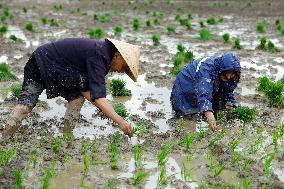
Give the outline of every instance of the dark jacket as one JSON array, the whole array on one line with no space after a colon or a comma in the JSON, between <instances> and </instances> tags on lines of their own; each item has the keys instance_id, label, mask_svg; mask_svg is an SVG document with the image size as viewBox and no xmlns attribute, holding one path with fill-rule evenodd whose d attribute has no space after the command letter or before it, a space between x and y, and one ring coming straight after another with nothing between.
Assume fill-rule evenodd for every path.
<instances>
[{"instance_id":1,"label":"dark jacket","mask_svg":"<svg viewBox=\"0 0 284 189\"><path fill-rule=\"evenodd\" d=\"M62 96L68 101L73 99L73 96L80 96L81 91L91 90L91 98L93 101L98 98L106 97L105 77L109 70L111 61L116 50L113 44L107 40L101 41L79 38L68 38L40 46L34 53L44 84L48 98L53 98L58 96Z\"/></svg>"},{"instance_id":2,"label":"dark jacket","mask_svg":"<svg viewBox=\"0 0 284 189\"><path fill-rule=\"evenodd\" d=\"M212 104L213 98L221 97L223 105L230 101L234 106L236 103L233 92L237 85L238 80L233 80L225 82L220 80L220 76L223 72L231 70L237 72L239 76L241 71L240 63L239 59L232 53L227 53L220 57L210 57L202 58L198 59L187 65L181 70L176 79L173 86L171 96L172 107L175 112L176 116L181 116L194 113L208 111L213 111L214 107L214 104Z\"/></svg>"}]
</instances>

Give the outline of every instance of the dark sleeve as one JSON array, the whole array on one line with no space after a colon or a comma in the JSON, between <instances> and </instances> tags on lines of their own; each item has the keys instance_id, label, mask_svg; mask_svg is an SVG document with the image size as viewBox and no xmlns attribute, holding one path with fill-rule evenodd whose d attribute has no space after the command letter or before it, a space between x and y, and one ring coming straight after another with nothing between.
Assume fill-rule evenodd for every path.
<instances>
[{"instance_id":1,"label":"dark sleeve","mask_svg":"<svg viewBox=\"0 0 284 189\"><path fill-rule=\"evenodd\" d=\"M224 98L222 103L224 104L222 105L226 105L227 102L231 102L233 106L236 106L236 101L234 97L234 93L233 93L235 88L237 87L237 82L236 80L232 80L234 81L224 82L224 91L225 95L224 93L225 98Z\"/></svg>"},{"instance_id":2,"label":"dark sleeve","mask_svg":"<svg viewBox=\"0 0 284 189\"><path fill-rule=\"evenodd\" d=\"M202 112L209 111L213 111L211 100L212 100L213 86L213 80L211 76L209 71L205 69L202 70L197 73L198 75L196 83L196 91L198 102L199 111Z\"/></svg>"},{"instance_id":3,"label":"dark sleeve","mask_svg":"<svg viewBox=\"0 0 284 189\"><path fill-rule=\"evenodd\" d=\"M99 98L103 98L106 97L105 75L107 74L106 65L105 67L106 60L101 56L97 54L97 55L94 56L89 58L87 61L88 76L88 80L89 84L91 101L94 101Z\"/></svg>"}]
</instances>

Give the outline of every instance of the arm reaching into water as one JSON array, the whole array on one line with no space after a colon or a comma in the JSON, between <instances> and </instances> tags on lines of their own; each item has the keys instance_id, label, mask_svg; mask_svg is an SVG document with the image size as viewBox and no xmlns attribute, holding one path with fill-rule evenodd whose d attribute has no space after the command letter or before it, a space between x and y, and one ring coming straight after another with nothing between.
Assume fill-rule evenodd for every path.
<instances>
[{"instance_id":1,"label":"arm reaching into water","mask_svg":"<svg viewBox=\"0 0 284 189\"><path fill-rule=\"evenodd\" d=\"M204 112L204 114L206 117L210 128L214 131L221 131L222 129L218 127L217 127L215 118L213 112L209 111L205 111L207 112Z\"/></svg>"}]
</instances>

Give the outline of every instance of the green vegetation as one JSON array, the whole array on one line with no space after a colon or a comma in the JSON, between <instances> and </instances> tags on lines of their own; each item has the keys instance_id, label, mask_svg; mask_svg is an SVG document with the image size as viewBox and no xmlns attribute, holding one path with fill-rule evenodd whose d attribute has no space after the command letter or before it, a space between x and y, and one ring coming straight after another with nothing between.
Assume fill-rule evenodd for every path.
<instances>
[{"instance_id":1,"label":"green vegetation","mask_svg":"<svg viewBox=\"0 0 284 189\"><path fill-rule=\"evenodd\" d=\"M41 20L42 24L46 25L48 22L48 20L46 16L42 16L44 17L41 17Z\"/></svg>"},{"instance_id":2,"label":"green vegetation","mask_svg":"<svg viewBox=\"0 0 284 189\"><path fill-rule=\"evenodd\" d=\"M10 88L12 94L12 98L17 99L19 96L21 92L22 88L21 84L13 84Z\"/></svg>"},{"instance_id":3,"label":"green vegetation","mask_svg":"<svg viewBox=\"0 0 284 189\"><path fill-rule=\"evenodd\" d=\"M14 80L18 79L17 78L10 70L7 64L5 63L0 63L0 81Z\"/></svg>"},{"instance_id":4,"label":"green vegetation","mask_svg":"<svg viewBox=\"0 0 284 189\"><path fill-rule=\"evenodd\" d=\"M116 26L114 29L114 33L116 36L120 36L123 31L123 28L120 26Z\"/></svg>"},{"instance_id":5,"label":"green vegetation","mask_svg":"<svg viewBox=\"0 0 284 189\"><path fill-rule=\"evenodd\" d=\"M158 46L160 43L160 36L156 34L154 34L154 36L153 34L151 38L153 42L154 47L155 46Z\"/></svg>"},{"instance_id":6,"label":"green vegetation","mask_svg":"<svg viewBox=\"0 0 284 189\"><path fill-rule=\"evenodd\" d=\"M147 27L150 27L152 25L150 20L148 20L145 22Z\"/></svg>"},{"instance_id":7,"label":"green vegetation","mask_svg":"<svg viewBox=\"0 0 284 189\"><path fill-rule=\"evenodd\" d=\"M134 185L138 185L142 183L147 180L148 176L149 178L149 173L143 170L138 170L136 174L133 176L134 184Z\"/></svg>"},{"instance_id":8,"label":"green vegetation","mask_svg":"<svg viewBox=\"0 0 284 189\"><path fill-rule=\"evenodd\" d=\"M191 24L187 18L183 19L181 18L179 19L180 25L185 26L186 26L188 30L191 30L192 29L192 25Z\"/></svg>"},{"instance_id":9,"label":"green vegetation","mask_svg":"<svg viewBox=\"0 0 284 189\"><path fill-rule=\"evenodd\" d=\"M166 170L166 166L164 165L162 166L161 166L158 182L158 186L166 185L168 183L167 179Z\"/></svg>"},{"instance_id":10,"label":"green vegetation","mask_svg":"<svg viewBox=\"0 0 284 189\"><path fill-rule=\"evenodd\" d=\"M140 27L140 21L138 19L134 19L132 23L133 28L134 30L138 30Z\"/></svg>"},{"instance_id":11,"label":"green vegetation","mask_svg":"<svg viewBox=\"0 0 284 189\"><path fill-rule=\"evenodd\" d=\"M25 29L29 31L34 31L34 27L32 23L26 23L25 25Z\"/></svg>"},{"instance_id":12,"label":"green vegetation","mask_svg":"<svg viewBox=\"0 0 284 189\"><path fill-rule=\"evenodd\" d=\"M193 52L186 50L186 49L182 44L178 44L177 48L178 50L178 51L174 56L172 60L173 60L173 64L174 66L171 71L171 73L173 76L177 76L180 71L184 66L187 63L189 63L193 61L194 59Z\"/></svg>"},{"instance_id":13,"label":"green vegetation","mask_svg":"<svg viewBox=\"0 0 284 189\"><path fill-rule=\"evenodd\" d=\"M269 106L274 107L281 107L283 104L283 94L284 82L281 80L272 82L268 77L264 76L264 77L259 78L257 90L263 93L264 95L268 100L268 102Z\"/></svg>"},{"instance_id":14,"label":"green vegetation","mask_svg":"<svg viewBox=\"0 0 284 189\"><path fill-rule=\"evenodd\" d=\"M205 28L205 25L203 21L201 21L199 22L200 28Z\"/></svg>"},{"instance_id":15,"label":"green vegetation","mask_svg":"<svg viewBox=\"0 0 284 189\"><path fill-rule=\"evenodd\" d=\"M217 24L217 19L216 21L215 17L211 17L207 18L206 22L211 25Z\"/></svg>"},{"instance_id":16,"label":"green vegetation","mask_svg":"<svg viewBox=\"0 0 284 189\"><path fill-rule=\"evenodd\" d=\"M93 39L99 39L103 37L104 35L104 30L100 28L96 28L94 27L88 30L90 31L88 33L90 38Z\"/></svg>"},{"instance_id":17,"label":"green vegetation","mask_svg":"<svg viewBox=\"0 0 284 189\"><path fill-rule=\"evenodd\" d=\"M110 90L112 95L115 96L129 96L131 95L131 91L129 90L125 87L126 85L126 81L122 79L118 79L120 78L116 79L112 79L110 85Z\"/></svg>"},{"instance_id":18,"label":"green vegetation","mask_svg":"<svg viewBox=\"0 0 284 189\"><path fill-rule=\"evenodd\" d=\"M12 147L10 148L5 151L1 148L0 149L0 166L7 166L11 161L16 152L16 147Z\"/></svg>"},{"instance_id":19,"label":"green vegetation","mask_svg":"<svg viewBox=\"0 0 284 189\"><path fill-rule=\"evenodd\" d=\"M3 36L8 30L8 26L6 25L0 25L0 36Z\"/></svg>"},{"instance_id":20,"label":"green vegetation","mask_svg":"<svg viewBox=\"0 0 284 189\"><path fill-rule=\"evenodd\" d=\"M242 107L239 107L233 110L233 114L239 119L245 123L250 123L255 119L256 115L256 111L253 109L249 109L251 108L244 106L240 106Z\"/></svg>"},{"instance_id":21,"label":"green vegetation","mask_svg":"<svg viewBox=\"0 0 284 189\"><path fill-rule=\"evenodd\" d=\"M44 176L41 182L41 184L40 188L43 189L48 189L49 183L49 182L51 178L55 173L54 174L54 169L50 167L46 167L42 170L44 170Z\"/></svg>"},{"instance_id":22,"label":"green vegetation","mask_svg":"<svg viewBox=\"0 0 284 189\"><path fill-rule=\"evenodd\" d=\"M237 49L241 49L242 47L240 43L240 39L235 39L234 42L233 48Z\"/></svg>"},{"instance_id":23,"label":"green vegetation","mask_svg":"<svg viewBox=\"0 0 284 189\"><path fill-rule=\"evenodd\" d=\"M119 153L117 145L120 141L121 140L121 136L119 132L116 132L112 139L111 138L110 144L108 148L108 152L112 153L111 154L110 159L110 165L111 169L118 169L118 159Z\"/></svg>"},{"instance_id":24,"label":"green vegetation","mask_svg":"<svg viewBox=\"0 0 284 189\"><path fill-rule=\"evenodd\" d=\"M269 52L274 53L278 51L278 50L275 46L273 42L269 40L267 44L267 48Z\"/></svg>"},{"instance_id":25,"label":"green vegetation","mask_svg":"<svg viewBox=\"0 0 284 189\"><path fill-rule=\"evenodd\" d=\"M165 145L164 146L163 144L162 149L157 158L158 164L160 166L164 166L167 161L168 157L169 152L170 154L171 148L169 146Z\"/></svg>"},{"instance_id":26,"label":"green vegetation","mask_svg":"<svg viewBox=\"0 0 284 189\"><path fill-rule=\"evenodd\" d=\"M63 10L63 5L61 4L55 4L53 7L54 12L55 11L58 11Z\"/></svg>"},{"instance_id":27,"label":"green vegetation","mask_svg":"<svg viewBox=\"0 0 284 189\"><path fill-rule=\"evenodd\" d=\"M171 26L167 26L167 33L170 34L175 34L176 32L176 31L175 27Z\"/></svg>"},{"instance_id":28,"label":"green vegetation","mask_svg":"<svg viewBox=\"0 0 284 189\"><path fill-rule=\"evenodd\" d=\"M266 37L263 36L262 38L261 36L260 43L257 48L259 49L266 50L267 48L267 46L266 45L267 41Z\"/></svg>"},{"instance_id":29,"label":"green vegetation","mask_svg":"<svg viewBox=\"0 0 284 189\"><path fill-rule=\"evenodd\" d=\"M60 152L61 148L61 144L62 142L60 137L54 137L52 141L52 149L54 153L58 154Z\"/></svg>"},{"instance_id":30,"label":"green vegetation","mask_svg":"<svg viewBox=\"0 0 284 189\"><path fill-rule=\"evenodd\" d=\"M125 119L127 119L130 115L130 114L123 105L115 105L114 108L115 112L119 115Z\"/></svg>"},{"instance_id":31,"label":"green vegetation","mask_svg":"<svg viewBox=\"0 0 284 189\"><path fill-rule=\"evenodd\" d=\"M204 41L209 40L211 40L213 37L212 33L207 29L206 28L202 28L199 32L200 39Z\"/></svg>"},{"instance_id":32,"label":"green vegetation","mask_svg":"<svg viewBox=\"0 0 284 189\"><path fill-rule=\"evenodd\" d=\"M183 162L183 165L181 169L181 173L182 177L185 182L189 182L190 180L190 169L189 171Z\"/></svg>"},{"instance_id":33,"label":"green vegetation","mask_svg":"<svg viewBox=\"0 0 284 189\"><path fill-rule=\"evenodd\" d=\"M273 42L269 40L267 40L267 38L263 36L262 38L261 36L260 43L257 47L257 48L262 50L266 50L272 53L274 53L278 51L279 51L275 46Z\"/></svg>"},{"instance_id":34,"label":"green vegetation","mask_svg":"<svg viewBox=\"0 0 284 189\"><path fill-rule=\"evenodd\" d=\"M19 38L14 35L10 35L9 38L10 39L16 42L17 43L23 43L23 40Z\"/></svg>"},{"instance_id":35,"label":"green vegetation","mask_svg":"<svg viewBox=\"0 0 284 189\"><path fill-rule=\"evenodd\" d=\"M22 187L23 179L21 174L19 170L17 168L14 173L16 181L15 182L14 189L22 189Z\"/></svg>"},{"instance_id":36,"label":"green vegetation","mask_svg":"<svg viewBox=\"0 0 284 189\"><path fill-rule=\"evenodd\" d=\"M187 151L188 153L191 146L195 139L195 135L193 134L189 134L184 138L183 143L186 153Z\"/></svg>"},{"instance_id":37,"label":"green vegetation","mask_svg":"<svg viewBox=\"0 0 284 189\"><path fill-rule=\"evenodd\" d=\"M264 160L263 169L267 180L269 180L271 176L271 172L270 170L272 161L275 155L274 153L270 153L266 154L263 158Z\"/></svg>"},{"instance_id":38,"label":"green vegetation","mask_svg":"<svg viewBox=\"0 0 284 189\"><path fill-rule=\"evenodd\" d=\"M97 16L96 14L93 16L94 20L97 20L102 23L109 23L112 19L111 14L107 12L108 13L105 13L102 15Z\"/></svg>"},{"instance_id":39,"label":"green vegetation","mask_svg":"<svg viewBox=\"0 0 284 189\"><path fill-rule=\"evenodd\" d=\"M136 122L136 127L133 128L133 134L137 135L138 136L143 136L143 135L148 133L148 129L144 123L142 122L138 122L137 124Z\"/></svg>"},{"instance_id":40,"label":"green vegetation","mask_svg":"<svg viewBox=\"0 0 284 189\"><path fill-rule=\"evenodd\" d=\"M230 39L230 35L227 33L226 33L222 35L222 37L225 43L229 41Z\"/></svg>"},{"instance_id":41,"label":"green vegetation","mask_svg":"<svg viewBox=\"0 0 284 189\"><path fill-rule=\"evenodd\" d=\"M256 26L256 30L260 33L264 33L265 31L265 24L263 23L258 23Z\"/></svg>"}]
</instances>

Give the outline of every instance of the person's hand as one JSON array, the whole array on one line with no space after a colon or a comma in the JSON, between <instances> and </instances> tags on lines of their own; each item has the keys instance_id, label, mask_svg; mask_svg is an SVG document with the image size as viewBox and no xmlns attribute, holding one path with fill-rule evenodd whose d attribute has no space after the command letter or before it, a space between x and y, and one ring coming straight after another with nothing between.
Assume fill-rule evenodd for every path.
<instances>
[{"instance_id":1,"label":"person's hand","mask_svg":"<svg viewBox=\"0 0 284 189\"><path fill-rule=\"evenodd\" d=\"M209 111L205 111L207 112L204 112L205 116L206 116L207 120L208 123L210 128L214 131L222 131L222 129L218 127L217 127L215 118L213 112Z\"/></svg>"},{"instance_id":2,"label":"person's hand","mask_svg":"<svg viewBox=\"0 0 284 189\"><path fill-rule=\"evenodd\" d=\"M131 138L133 134L133 130L132 129L131 124L130 124L126 122L125 122L121 124L120 123L119 127L124 133L124 134L129 136Z\"/></svg>"}]
</instances>

